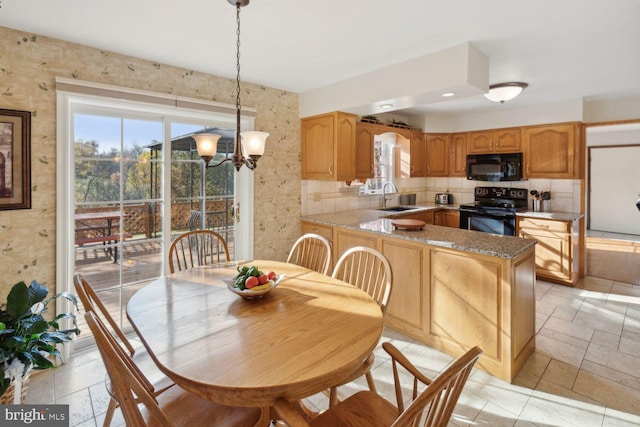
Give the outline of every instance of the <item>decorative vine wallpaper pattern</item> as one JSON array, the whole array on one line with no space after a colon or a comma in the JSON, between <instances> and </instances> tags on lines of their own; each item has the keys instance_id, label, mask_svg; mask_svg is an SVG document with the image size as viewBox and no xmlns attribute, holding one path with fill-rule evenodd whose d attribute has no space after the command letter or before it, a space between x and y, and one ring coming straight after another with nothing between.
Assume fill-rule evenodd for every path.
<instances>
[{"instance_id":1,"label":"decorative vine wallpaper pattern","mask_svg":"<svg viewBox=\"0 0 640 427\"><path fill-rule=\"evenodd\" d=\"M55 289L56 265L56 105L55 80L57 76L215 101L235 105L235 80L201 73L40 36L0 27L0 108L32 111L31 145L32 165L32 210L0 211L0 301L16 281L23 280L28 283L34 279L44 282L51 289ZM296 220L300 215L300 130L298 116L298 94L243 82L242 104L257 109L255 128L270 133L266 152L255 172L255 257L283 260L300 232Z\"/></svg>"}]
</instances>

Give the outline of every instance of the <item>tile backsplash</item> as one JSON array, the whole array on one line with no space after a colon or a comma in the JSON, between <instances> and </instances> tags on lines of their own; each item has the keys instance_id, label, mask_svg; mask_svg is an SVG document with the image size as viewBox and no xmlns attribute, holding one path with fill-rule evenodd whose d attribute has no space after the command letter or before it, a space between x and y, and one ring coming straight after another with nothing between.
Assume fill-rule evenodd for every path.
<instances>
[{"instance_id":1,"label":"tile backsplash","mask_svg":"<svg viewBox=\"0 0 640 427\"><path fill-rule=\"evenodd\" d=\"M471 181L464 178L453 177L443 178L401 178L394 180L399 192L393 195L389 205L398 204L399 193L415 193L417 203L434 202L436 193L445 192L452 194L455 204L470 203L474 200L473 191L476 186L499 186L551 192L551 199L549 205L551 211L580 213L581 194L580 180L550 179L534 179L515 182L493 182ZM358 209L381 207L381 195L365 195L361 197L358 193L359 185L355 184L348 186L343 182L303 180L301 188L302 215L308 215L337 212Z\"/></svg>"}]
</instances>

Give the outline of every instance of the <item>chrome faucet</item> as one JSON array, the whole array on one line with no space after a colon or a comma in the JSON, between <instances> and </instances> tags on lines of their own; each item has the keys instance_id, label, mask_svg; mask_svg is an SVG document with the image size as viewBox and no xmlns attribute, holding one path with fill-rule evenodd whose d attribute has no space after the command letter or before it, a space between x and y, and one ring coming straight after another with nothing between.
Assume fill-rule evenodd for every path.
<instances>
[{"instance_id":1,"label":"chrome faucet","mask_svg":"<svg viewBox=\"0 0 640 427\"><path fill-rule=\"evenodd\" d=\"M386 192L385 190L387 185L391 185L392 189L392 192L397 192L397 189L395 185L391 182L388 181L383 184L382 189L382 209L386 208L386 201L392 199L386 197Z\"/></svg>"}]
</instances>

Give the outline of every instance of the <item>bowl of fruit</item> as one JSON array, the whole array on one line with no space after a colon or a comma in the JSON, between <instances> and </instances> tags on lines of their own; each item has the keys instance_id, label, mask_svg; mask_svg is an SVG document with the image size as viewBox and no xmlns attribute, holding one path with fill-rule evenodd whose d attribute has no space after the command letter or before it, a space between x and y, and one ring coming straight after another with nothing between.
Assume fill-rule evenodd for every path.
<instances>
[{"instance_id":1,"label":"bowl of fruit","mask_svg":"<svg viewBox=\"0 0 640 427\"><path fill-rule=\"evenodd\" d=\"M272 271L266 272L261 271L257 266L243 266L238 268L238 273L235 278L226 282L229 290L247 300L259 299L263 297L278 285L285 275L277 275Z\"/></svg>"}]
</instances>

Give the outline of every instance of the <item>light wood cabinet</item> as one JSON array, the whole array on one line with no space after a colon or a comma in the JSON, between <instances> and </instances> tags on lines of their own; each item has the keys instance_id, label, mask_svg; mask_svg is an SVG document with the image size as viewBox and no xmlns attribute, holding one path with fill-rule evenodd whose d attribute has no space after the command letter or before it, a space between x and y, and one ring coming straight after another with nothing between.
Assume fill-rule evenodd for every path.
<instances>
[{"instance_id":1,"label":"light wood cabinet","mask_svg":"<svg viewBox=\"0 0 640 427\"><path fill-rule=\"evenodd\" d=\"M355 179L355 159L356 119L355 115L339 112L335 112L301 119L301 141L302 179L317 180L344 181L349 183Z\"/></svg>"},{"instance_id":2,"label":"light wood cabinet","mask_svg":"<svg viewBox=\"0 0 640 427\"><path fill-rule=\"evenodd\" d=\"M519 128L508 128L504 129L499 129L471 132L469 133L469 137L467 145L467 154L473 154L495 153L504 152L517 152L521 151L521 132Z\"/></svg>"},{"instance_id":3,"label":"light wood cabinet","mask_svg":"<svg viewBox=\"0 0 640 427\"><path fill-rule=\"evenodd\" d=\"M406 178L415 177L422 177L426 176L425 152L425 134L421 132L412 132L407 138L404 134L400 134L403 138L396 138L395 169L395 173L396 177Z\"/></svg>"},{"instance_id":4,"label":"light wood cabinet","mask_svg":"<svg viewBox=\"0 0 640 427\"><path fill-rule=\"evenodd\" d=\"M356 146L355 150L356 154L355 159L355 174L356 178L364 182L367 178L373 178L374 174L374 138L377 130L380 127L373 124L358 122L356 125Z\"/></svg>"},{"instance_id":5,"label":"light wood cabinet","mask_svg":"<svg viewBox=\"0 0 640 427\"><path fill-rule=\"evenodd\" d=\"M304 221L301 221L301 228L302 234L312 233L317 234L325 238L331 243L333 242L333 227L318 224Z\"/></svg>"},{"instance_id":6,"label":"light wood cabinet","mask_svg":"<svg viewBox=\"0 0 640 427\"><path fill-rule=\"evenodd\" d=\"M466 163L467 147L468 133L456 133L451 135L450 142L450 165L449 176L455 176L466 177Z\"/></svg>"},{"instance_id":7,"label":"light wood cabinet","mask_svg":"<svg viewBox=\"0 0 640 427\"><path fill-rule=\"evenodd\" d=\"M424 279L428 272L429 265L423 255L425 246L420 244L405 241L398 239L382 239L381 246L381 251L392 267L393 280L391 296L385 317L391 321L396 321L402 324L405 332L421 335L425 329L425 321L427 317L424 312L426 300L425 289L422 285Z\"/></svg>"},{"instance_id":8,"label":"light wood cabinet","mask_svg":"<svg viewBox=\"0 0 640 427\"><path fill-rule=\"evenodd\" d=\"M506 381L512 381L533 351L535 343L534 247L511 259L507 259L441 247L406 239L336 226L333 230L335 260L351 246L365 246L377 249L389 260L393 276L391 296L385 318L385 324L428 345L457 357L473 345L479 345L484 351L478 367Z\"/></svg>"},{"instance_id":9,"label":"light wood cabinet","mask_svg":"<svg viewBox=\"0 0 640 427\"><path fill-rule=\"evenodd\" d=\"M435 212L434 217L434 224L436 225L450 227L455 228L459 228L459 221L460 215L458 210L448 209L443 209Z\"/></svg>"},{"instance_id":10,"label":"light wood cabinet","mask_svg":"<svg viewBox=\"0 0 640 427\"><path fill-rule=\"evenodd\" d=\"M427 224L432 225L434 224L434 210L429 210L427 211L413 212L400 215L394 215L394 218L409 219L419 220L423 221Z\"/></svg>"},{"instance_id":11,"label":"light wood cabinet","mask_svg":"<svg viewBox=\"0 0 640 427\"><path fill-rule=\"evenodd\" d=\"M576 249L577 242L573 235L575 231L571 221L550 220L535 218L519 218L517 220L517 233L519 237L536 239L535 254L536 273L538 277L557 283L572 285L578 280L578 273L574 267L574 258L577 254Z\"/></svg>"},{"instance_id":12,"label":"light wood cabinet","mask_svg":"<svg viewBox=\"0 0 640 427\"><path fill-rule=\"evenodd\" d=\"M579 178L581 174L580 161L580 124L576 123L554 125L525 127L524 132L524 169L523 173L526 178L551 178L566 179Z\"/></svg>"},{"instance_id":13,"label":"light wood cabinet","mask_svg":"<svg viewBox=\"0 0 640 427\"><path fill-rule=\"evenodd\" d=\"M333 227L304 221L301 221L301 230L302 234L310 233L317 234L323 237L328 240L330 245L331 251L331 259L329 269L329 275L331 272L335 263L334 255L333 234Z\"/></svg>"},{"instance_id":14,"label":"light wood cabinet","mask_svg":"<svg viewBox=\"0 0 640 427\"><path fill-rule=\"evenodd\" d=\"M449 171L450 155L449 150L450 134L426 134L426 176L431 177L445 177L449 175Z\"/></svg>"}]
</instances>

